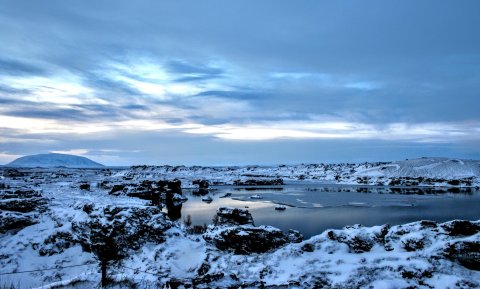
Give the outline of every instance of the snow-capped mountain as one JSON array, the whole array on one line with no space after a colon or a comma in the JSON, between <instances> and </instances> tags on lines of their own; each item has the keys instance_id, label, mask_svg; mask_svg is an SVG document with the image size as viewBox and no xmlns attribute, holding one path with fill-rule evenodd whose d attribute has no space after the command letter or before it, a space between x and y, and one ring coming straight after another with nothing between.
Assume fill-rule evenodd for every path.
<instances>
[{"instance_id":1,"label":"snow-capped mountain","mask_svg":"<svg viewBox=\"0 0 480 289\"><path fill-rule=\"evenodd\" d=\"M103 165L93 161L85 157L73 155L54 153L47 154L42 154L32 155L21 157L13 161L5 166L12 167L56 167L79 168L94 168L103 167Z\"/></svg>"}]
</instances>

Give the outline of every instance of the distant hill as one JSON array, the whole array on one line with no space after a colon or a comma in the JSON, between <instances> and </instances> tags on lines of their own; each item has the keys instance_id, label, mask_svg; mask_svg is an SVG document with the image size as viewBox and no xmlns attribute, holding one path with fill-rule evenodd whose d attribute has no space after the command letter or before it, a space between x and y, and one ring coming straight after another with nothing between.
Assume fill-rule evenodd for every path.
<instances>
[{"instance_id":1,"label":"distant hill","mask_svg":"<svg viewBox=\"0 0 480 289\"><path fill-rule=\"evenodd\" d=\"M53 153L47 154L41 154L25 156L19 158L4 166L9 167L43 167L47 168L54 167L81 168L94 168L103 167L103 165L93 161L85 157L77 156L73 155Z\"/></svg>"}]
</instances>

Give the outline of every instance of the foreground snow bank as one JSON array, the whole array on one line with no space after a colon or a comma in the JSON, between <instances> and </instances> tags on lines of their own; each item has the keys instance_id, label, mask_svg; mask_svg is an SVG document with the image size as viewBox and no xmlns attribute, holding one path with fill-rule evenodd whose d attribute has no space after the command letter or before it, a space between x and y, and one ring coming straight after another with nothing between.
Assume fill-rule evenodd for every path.
<instances>
[{"instance_id":1,"label":"foreground snow bank","mask_svg":"<svg viewBox=\"0 0 480 289\"><path fill-rule=\"evenodd\" d=\"M365 227L358 226L350 227L340 230L331 230L298 244L293 243L276 251L264 254L245 256L215 252L210 254L209 268L205 273L220 279L212 284L225 283L231 285L249 284L254 287L262 285L271 286L292 286L302 288L324 287L353 288L374 286L374 288L401 288L411 286L422 288L478 288L480 278L480 222L456 221L439 224L428 221L423 221L392 227L387 226Z\"/></svg>"},{"instance_id":2,"label":"foreground snow bank","mask_svg":"<svg viewBox=\"0 0 480 289\"><path fill-rule=\"evenodd\" d=\"M223 224L209 227L204 234L189 234L187 228L162 221L161 215L152 215L161 229L161 242L146 239L140 245L135 238L136 227L143 228L147 218L146 211L137 209L130 214L127 210L115 210L117 217L112 218L110 213L94 222L100 224L129 224L125 228L129 238L125 239L124 257L109 264L109 277L118 284L133 284L139 288L163 287L168 288L239 288L256 288L264 286L274 288L480 288L480 221L463 221L457 220L439 224L431 221L422 221L391 227L387 225L370 227L357 225L338 230L330 230L304 241L277 242L284 236L277 228L259 226ZM42 221L40 226L30 226L13 235L4 235L1 240L2 249L1 272L33 268L59 266L81 263L93 265L88 268L88 274L81 268L74 270L49 271L21 274L22 284L51 284L73 288L90 288L99 285L98 262L95 256L82 250L89 241L83 238L81 247L73 240L68 240L73 244L65 246L66 236L74 236L78 228L65 222L60 228L49 221ZM274 245L267 251L254 249L240 250L225 243L232 233L237 240L250 240L248 234L254 235L248 245L252 247L272 241ZM83 212L72 219L73 223L89 219L79 216L87 214ZM35 236L34 232L51 233L50 237ZM98 208L89 214L97 219ZM10 277L9 282L17 284L16 279ZM117 222L123 218L129 218L126 222Z\"/></svg>"},{"instance_id":3,"label":"foreground snow bank","mask_svg":"<svg viewBox=\"0 0 480 289\"><path fill-rule=\"evenodd\" d=\"M210 240L226 231L252 229L250 225L243 225L227 227L222 226L217 230L212 229L204 234L205 239L198 235L188 235L179 229L172 229L165 245L148 246L122 262L118 267L121 272L123 266L140 269L130 276L132 282L150 280L157 285L166 284L174 288L229 288L256 288L264 286L271 288L478 288L480 284L480 221L473 222L457 220L439 224L429 221L423 221L391 227L387 225L370 227L354 226L338 230L330 230L299 243L293 243L272 251L260 254L236 254L236 250L222 251L215 247L216 243Z\"/></svg>"}]
</instances>

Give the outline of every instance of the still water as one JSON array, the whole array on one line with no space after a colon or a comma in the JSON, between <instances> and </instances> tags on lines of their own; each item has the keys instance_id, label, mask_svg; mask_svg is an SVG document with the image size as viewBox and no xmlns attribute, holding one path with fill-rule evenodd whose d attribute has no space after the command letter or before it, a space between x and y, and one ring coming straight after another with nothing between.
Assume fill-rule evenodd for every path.
<instances>
[{"instance_id":1,"label":"still water","mask_svg":"<svg viewBox=\"0 0 480 289\"><path fill-rule=\"evenodd\" d=\"M182 191L188 200L180 206L170 209L169 213L172 219L183 221L189 214L193 225L210 224L218 208L224 206L240 208L247 208L252 215L256 225L269 225L277 227L283 230L293 229L298 230L306 237L318 234L329 228L341 228L348 225L361 224L366 226L379 225L388 223L392 225L421 220L445 221L455 219L462 219L475 220L480 219L480 191L473 189L452 189L367 187L332 185L327 186L323 185L292 184L278 187L259 187L255 188L235 187L217 187L201 192L190 190ZM277 204L283 204L288 208L283 211L274 210ZM209 195L213 201L207 202L201 200ZM252 199L252 195L258 195L262 199Z\"/></svg>"}]
</instances>

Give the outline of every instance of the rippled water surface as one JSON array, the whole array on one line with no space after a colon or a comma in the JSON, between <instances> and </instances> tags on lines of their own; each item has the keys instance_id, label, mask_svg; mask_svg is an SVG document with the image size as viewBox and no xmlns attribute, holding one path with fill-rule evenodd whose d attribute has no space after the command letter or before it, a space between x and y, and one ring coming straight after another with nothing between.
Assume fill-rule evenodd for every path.
<instances>
[{"instance_id":1,"label":"rippled water surface","mask_svg":"<svg viewBox=\"0 0 480 289\"><path fill-rule=\"evenodd\" d=\"M292 229L299 230L307 237L320 233L329 228L341 228L348 225L361 224L368 226L388 223L392 225L425 219L439 221L445 221L453 219L468 219L473 220L480 219L480 191L473 189L458 189L398 188L394 189L382 187L356 187L333 185L329 186L321 185L306 185L301 184L275 187L250 188L230 187L216 187L203 192L198 192L191 190L184 190L184 195L188 197L188 201L177 207L169 207L169 213L172 219L184 220L189 214L194 225L210 224L218 207L227 206L241 208L247 208L252 214L256 225L271 225L285 230ZM283 204L287 206L287 210L281 211L275 210L276 204ZM214 200L209 203L201 200L206 196L210 196ZM262 199L251 199L252 195L260 195Z\"/></svg>"}]
</instances>

